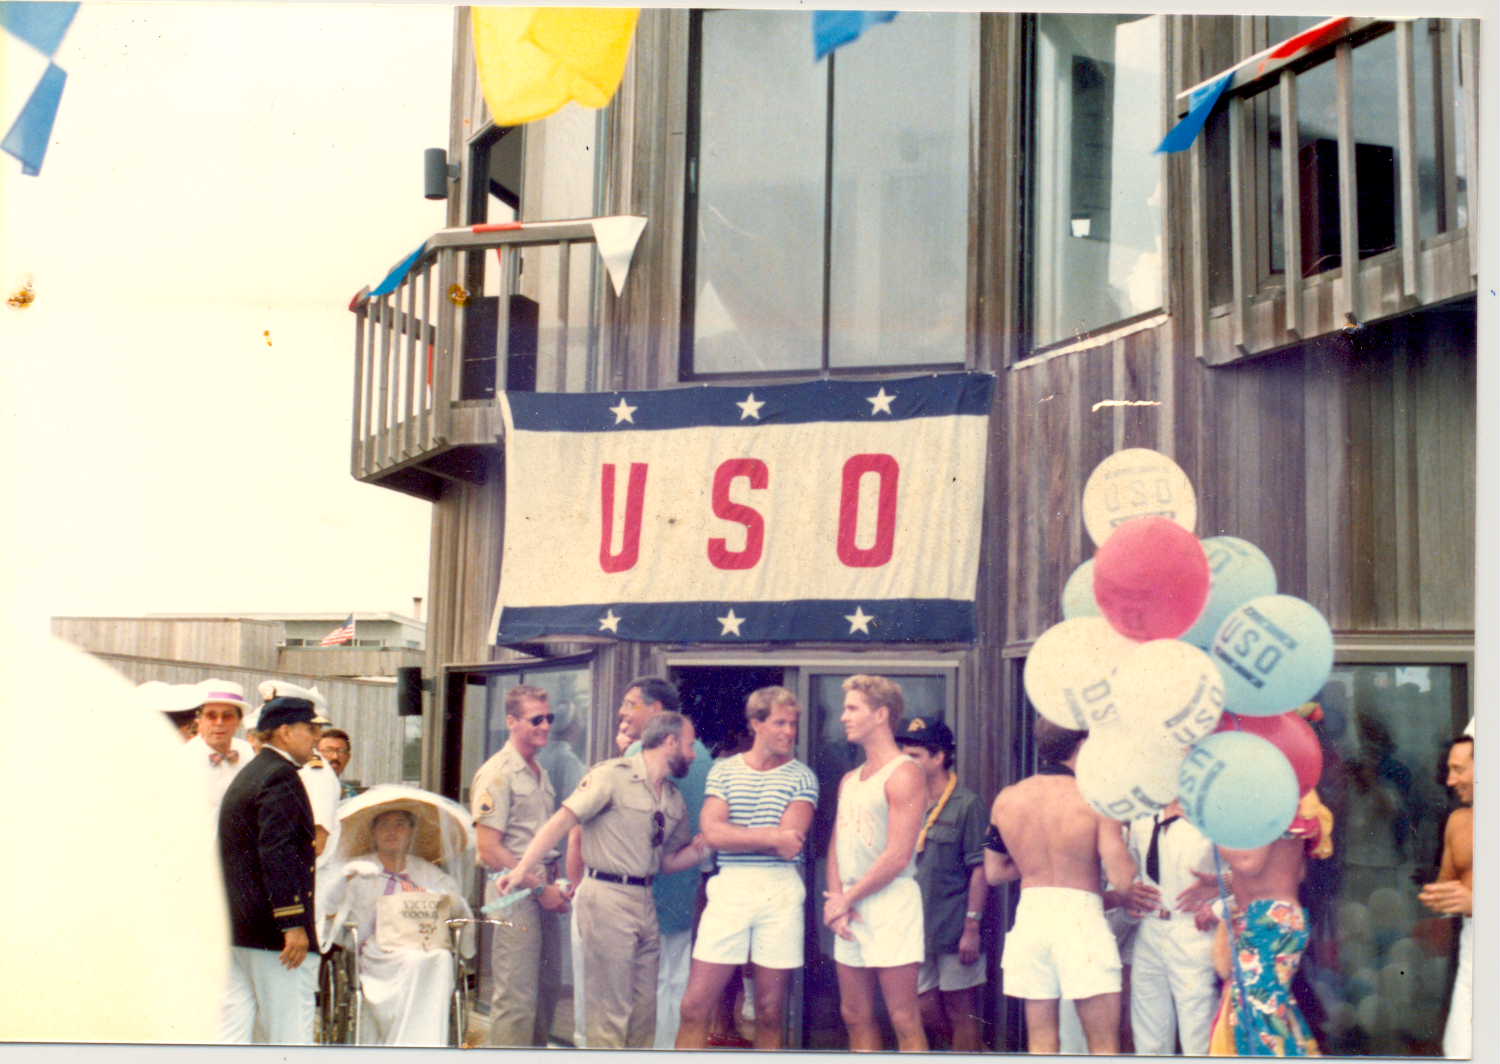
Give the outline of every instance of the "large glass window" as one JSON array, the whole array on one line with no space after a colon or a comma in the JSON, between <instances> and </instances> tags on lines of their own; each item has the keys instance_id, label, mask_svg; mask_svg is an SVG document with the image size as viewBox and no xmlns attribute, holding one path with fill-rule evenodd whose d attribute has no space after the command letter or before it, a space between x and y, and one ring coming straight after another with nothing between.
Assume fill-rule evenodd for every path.
<instances>
[{"instance_id":1,"label":"large glass window","mask_svg":"<svg viewBox=\"0 0 1500 1064\"><path fill-rule=\"evenodd\" d=\"M1152 153L1163 133L1160 103L1162 96L1162 15L1038 15L1033 20L1029 159L1027 260L1023 273L1032 348L1054 344L1161 307L1163 299L1163 193L1161 160Z\"/></svg>"},{"instance_id":2,"label":"large glass window","mask_svg":"<svg viewBox=\"0 0 1500 1064\"><path fill-rule=\"evenodd\" d=\"M831 369L959 364L964 362L969 158L969 112L973 15L906 13L815 63L806 12L708 11L696 15L696 129L690 145L686 373L693 375L814 372Z\"/></svg>"}]
</instances>

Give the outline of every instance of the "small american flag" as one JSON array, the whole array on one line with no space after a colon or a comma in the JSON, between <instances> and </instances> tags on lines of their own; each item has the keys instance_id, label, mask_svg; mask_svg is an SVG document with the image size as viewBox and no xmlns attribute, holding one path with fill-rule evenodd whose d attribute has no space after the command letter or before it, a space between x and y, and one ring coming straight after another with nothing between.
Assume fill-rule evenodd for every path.
<instances>
[{"instance_id":1,"label":"small american flag","mask_svg":"<svg viewBox=\"0 0 1500 1064\"><path fill-rule=\"evenodd\" d=\"M320 646L333 646L348 643L352 643L355 637L355 623L352 613L345 621L322 638Z\"/></svg>"}]
</instances>

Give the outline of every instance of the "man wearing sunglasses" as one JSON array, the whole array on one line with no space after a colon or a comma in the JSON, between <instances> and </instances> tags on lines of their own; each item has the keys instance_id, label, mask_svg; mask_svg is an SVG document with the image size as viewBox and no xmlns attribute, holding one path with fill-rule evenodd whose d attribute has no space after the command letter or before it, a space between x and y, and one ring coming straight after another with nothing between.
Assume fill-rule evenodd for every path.
<instances>
[{"instance_id":1,"label":"man wearing sunglasses","mask_svg":"<svg viewBox=\"0 0 1500 1064\"><path fill-rule=\"evenodd\" d=\"M556 797L548 774L537 761L537 752L547 745L554 719L545 689L520 684L506 692L505 705L509 736L503 747L480 767L471 786L471 809L476 827L479 861L494 873L512 869L556 809ZM491 956L492 987L490 1044L497 1046L546 1046L557 996L561 961L558 921L549 914L568 911L568 898L551 882L557 853L550 845L536 871L522 886L540 887L537 892L520 900L506 912L504 923L494 927ZM486 885L486 903L496 898L493 882Z\"/></svg>"},{"instance_id":2,"label":"man wearing sunglasses","mask_svg":"<svg viewBox=\"0 0 1500 1064\"><path fill-rule=\"evenodd\" d=\"M640 754L607 760L595 766L532 840L518 863L495 882L500 895L531 884L530 873L575 825L582 824L581 847L587 873L576 891L576 918L588 962L583 977L587 1046L594 1048L650 1048L654 1040L660 937L656 907L651 890L653 878L701 863L712 851L692 834L686 804L672 780L686 777L694 760L696 738L691 720L677 712L660 712L645 723Z\"/></svg>"}]
</instances>

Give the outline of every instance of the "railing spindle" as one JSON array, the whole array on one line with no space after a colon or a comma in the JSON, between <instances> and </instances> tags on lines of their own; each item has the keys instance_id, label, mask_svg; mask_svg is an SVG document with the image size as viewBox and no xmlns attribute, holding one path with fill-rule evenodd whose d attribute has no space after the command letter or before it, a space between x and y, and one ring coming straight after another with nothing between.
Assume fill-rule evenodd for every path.
<instances>
[{"instance_id":1,"label":"railing spindle","mask_svg":"<svg viewBox=\"0 0 1500 1064\"><path fill-rule=\"evenodd\" d=\"M1342 285L1343 298L1341 310L1355 323L1360 319L1358 192L1355 165L1355 137L1353 125L1353 93L1352 48L1346 40L1337 45L1335 53L1337 116L1337 151L1340 206Z\"/></svg>"},{"instance_id":2,"label":"railing spindle","mask_svg":"<svg viewBox=\"0 0 1500 1064\"><path fill-rule=\"evenodd\" d=\"M406 318L404 324L407 341L406 345L404 394L401 405L402 415L400 429L401 449L403 458L412 456L417 450L413 437L415 428L415 399L417 352L423 325L417 313L417 294L419 275L409 275L403 286L406 294Z\"/></svg>"},{"instance_id":3,"label":"railing spindle","mask_svg":"<svg viewBox=\"0 0 1500 1064\"><path fill-rule=\"evenodd\" d=\"M1411 22L1402 22L1395 27L1397 65L1396 74L1399 168L1399 181L1401 290L1407 300L1417 300L1420 292L1419 266L1421 237L1418 217L1417 148L1413 30Z\"/></svg>"},{"instance_id":4,"label":"railing spindle","mask_svg":"<svg viewBox=\"0 0 1500 1064\"><path fill-rule=\"evenodd\" d=\"M1246 150L1244 97L1235 94L1229 101L1228 118L1230 129L1230 178L1232 270L1232 299L1231 316L1232 342L1242 350L1246 340L1246 320L1249 282L1246 258L1248 254L1247 221L1244 215L1248 198L1245 186L1247 175L1244 160Z\"/></svg>"},{"instance_id":5,"label":"railing spindle","mask_svg":"<svg viewBox=\"0 0 1500 1064\"><path fill-rule=\"evenodd\" d=\"M353 431L351 447L351 474L356 477L361 476L363 469L361 459L363 439L363 425L361 419L361 403L364 380L362 357L367 327L367 304L355 310L356 330L354 357L354 374L353 407L351 415L351 423Z\"/></svg>"},{"instance_id":6,"label":"railing spindle","mask_svg":"<svg viewBox=\"0 0 1500 1064\"><path fill-rule=\"evenodd\" d=\"M1299 337L1302 331L1303 287L1300 202L1300 128L1298 110L1296 75L1291 69L1283 69L1279 79L1279 100L1281 115L1281 164L1283 251L1283 273L1285 293L1285 330Z\"/></svg>"},{"instance_id":7,"label":"railing spindle","mask_svg":"<svg viewBox=\"0 0 1500 1064\"><path fill-rule=\"evenodd\" d=\"M561 393L567 391L567 367L569 356L568 345L570 261L572 244L565 240L557 245L559 254L557 308L558 329L557 342L556 374L554 391Z\"/></svg>"}]
</instances>

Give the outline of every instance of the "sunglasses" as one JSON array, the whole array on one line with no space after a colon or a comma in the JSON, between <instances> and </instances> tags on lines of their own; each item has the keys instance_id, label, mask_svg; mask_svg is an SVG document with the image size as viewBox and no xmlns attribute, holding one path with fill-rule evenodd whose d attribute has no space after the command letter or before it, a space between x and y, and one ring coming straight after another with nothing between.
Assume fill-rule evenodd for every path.
<instances>
[{"instance_id":1,"label":"sunglasses","mask_svg":"<svg viewBox=\"0 0 1500 1064\"><path fill-rule=\"evenodd\" d=\"M555 718L555 713L546 713L527 718L527 722L532 726L538 726L544 723L551 724Z\"/></svg>"},{"instance_id":2,"label":"sunglasses","mask_svg":"<svg viewBox=\"0 0 1500 1064\"><path fill-rule=\"evenodd\" d=\"M665 820L664 813L660 811L655 811L653 815L654 832L651 841L652 847L658 847L662 844L664 837L664 830Z\"/></svg>"}]
</instances>

